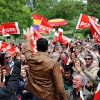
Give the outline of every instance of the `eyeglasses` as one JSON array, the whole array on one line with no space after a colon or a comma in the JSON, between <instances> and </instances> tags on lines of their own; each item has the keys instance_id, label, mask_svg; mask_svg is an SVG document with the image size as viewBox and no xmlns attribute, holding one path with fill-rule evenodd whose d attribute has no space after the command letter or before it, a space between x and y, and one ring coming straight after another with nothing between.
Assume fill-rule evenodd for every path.
<instances>
[{"instance_id":1,"label":"eyeglasses","mask_svg":"<svg viewBox=\"0 0 100 100\"><path fill-rule=\"evenodd\" d=\"M6 59L11 58L11 56L7 57L5 57Z\"/></svg>"},{"instance_id":2,"label":"eyeglasses","mask_svg":"<svg viewBox=\"0 0 100 100\"><path fill-rule=\"evenodd\" d=\"M91 58L85 58L85 60L91 60Z\"/></svg>"}]
</instances>

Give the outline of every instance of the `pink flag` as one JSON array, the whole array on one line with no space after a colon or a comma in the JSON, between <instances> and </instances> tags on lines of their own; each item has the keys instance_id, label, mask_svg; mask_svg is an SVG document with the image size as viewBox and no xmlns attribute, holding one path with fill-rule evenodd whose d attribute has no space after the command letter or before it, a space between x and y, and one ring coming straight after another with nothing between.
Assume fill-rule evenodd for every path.
<instances>
[{"instance_id":1,"label":"pink flag","mask_svg":"<svg viewBox=\"0 0 100 100\"><path fill-rule=\"evenodd\" d=\"M9 34L20 34L18 26L18 22L9 22L5 23L0 24L3 26L4 30L4 35Z\"/></svg>"},{"instance_id":2,"label":"pink flag","mask_svg":"<svg viewBox=\"0 0 100 100\"><path fill-rule=\"evenodd\" d=\"M95 41L95 42L100 43L100 25L96 23L89 17L91 26L90 28L91 30L92 36Z\"/></svg>"},{"instance_id":3,"label":"pink flag","mask_svg":"<svg viewBox=\"0 0 100 100\"><path fill-rule=\"evenodd\" d=\"M100 100L100 84L99 82L97 89L97 90L94 96L94 100Z\"/></svg>"},{"instance_id":4,"label":"pink flag","mask_svg":"<svg viewBox=\"0 0 100 100\"><path fill-rule=\"evenodd\" d=\"M76 27L76 29L90 28L90 20L89 20L89 17L91 18L94 22L98 22L98 18L96 18L92 16L90 16L85 14L82 14L80 16ZM89 16L89 17L88 17Z\"/></svg>"}]
</instances>

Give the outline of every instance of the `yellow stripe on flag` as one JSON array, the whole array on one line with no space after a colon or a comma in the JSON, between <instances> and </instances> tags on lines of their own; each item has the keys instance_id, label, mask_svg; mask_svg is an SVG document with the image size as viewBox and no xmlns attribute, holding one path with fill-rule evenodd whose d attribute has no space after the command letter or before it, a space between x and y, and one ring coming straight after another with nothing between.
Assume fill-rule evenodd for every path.
<instances>
[{"instance_id":1,"label":"yellow stripe on flag","mask_svg":"<svg viewBox=\"0 0 100 100\"><path fill-rule=\"evenodd\" d=\"M35 25L40 25L41 21L42 20L38 20L34 19L33 22Z\"/></svg>"}]
</instances>

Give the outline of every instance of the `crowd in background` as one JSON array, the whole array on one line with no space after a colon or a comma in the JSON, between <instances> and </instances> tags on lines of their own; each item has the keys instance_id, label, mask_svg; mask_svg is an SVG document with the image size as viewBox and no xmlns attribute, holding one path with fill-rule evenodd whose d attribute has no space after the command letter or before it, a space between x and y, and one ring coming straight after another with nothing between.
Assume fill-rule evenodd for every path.
<instances>
[{"instance_id":1,"label":"crowd in background","mask_svg":"<svg viewBox=\"0 0 100 100\"><path fill-rule=\"evenodd\" d=\"M60 68L62 75L64 86L67 93L68 98L70 98L71 98L70 93L72 92L74 96L74 99L74 100L78 100L76 99L78 95L78 93L76 96L72 90L75 88L84 88L83 94L87 96L88 94L90 99L88 100L93 100L94 95L96 91L98 84L100 81L100 70L99 72L100 66L100 44L95 42L93 39L83 39L83 40L79 37L77 37L77 39L66 44L58 43L55 39L51 40L49 40L49 45L47 53L48 56L57 61L61 64ZM29 74L28 66L25 57L25 55L23 55L23 43L16 44L14 40L11 40L10 43L11 45L15 46L20 50L21 54L21 71L20 75L19 84L16 93L21 99L22 100L37 100L39 99L32 95L31 91L24 88L26 82L28 77L28 72ZM14 63L16 56L13 57L11 53L5 51L4 53L1 49L0 54L0 66L1 64L0 71L0 87L7 84L7 82L9 79L10 74L13 69ZM79 81L81 80L82 82ZM72 99L68 99L70 100Z\"/></svg>"}]
</instances>

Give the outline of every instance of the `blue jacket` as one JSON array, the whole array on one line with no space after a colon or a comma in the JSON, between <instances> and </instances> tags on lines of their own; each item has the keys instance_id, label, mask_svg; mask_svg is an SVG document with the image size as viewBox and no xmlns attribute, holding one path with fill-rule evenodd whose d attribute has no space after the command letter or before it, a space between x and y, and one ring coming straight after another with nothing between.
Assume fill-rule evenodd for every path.
<instances>
[{"instance_id":1,"label":"blue jacket","mask_svg":"<svg viewBox=\"0 0 100 100\"><path fill-rule=\"evenodd\" d=\"M19 80L19 84L17 89L17 93L16 94L23 100L33 99L32 98L32 94L29 90L24 88L26 81L24 81L21 77ZM25 94L23 94L22 91L25 90L28 92Z\"/></svg>"}]
</instances>

